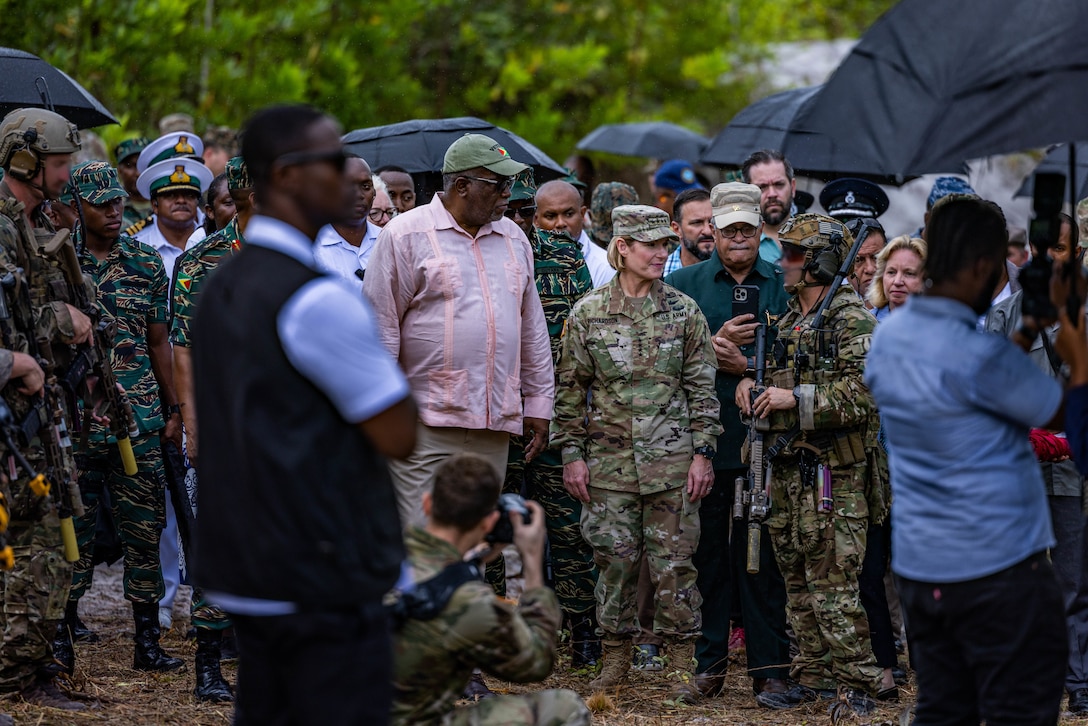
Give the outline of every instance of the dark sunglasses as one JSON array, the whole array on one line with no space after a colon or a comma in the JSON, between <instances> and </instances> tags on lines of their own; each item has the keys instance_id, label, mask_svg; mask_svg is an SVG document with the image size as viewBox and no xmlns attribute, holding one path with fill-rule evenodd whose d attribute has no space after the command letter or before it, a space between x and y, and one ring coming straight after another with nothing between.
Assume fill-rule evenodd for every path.
<instances>
[{"instance_id":1,"label":"dark sunglasses","mask_svg":"<svg viewBox=\"0 0 1088 726\"><path fill-rule=\"evenodd\" d=\"M346 165L347 158L342 149L337 149L317 152L303 151L286 153L276 158L273 163L281 166L302 165L317 163L332 163L338 172L343 172Z\"/></svg>"},{"instance_id":2,"label":"dark sunglasses","mask_svg":"<svg viewBox=\"0 0 1088 726\"><path fill-rule=\"evenodd\" d=\"M514 177L504 177L497 179L484 178L466 175L464 178L485 183L497 187L497 191L500 193L504 193L511 190L514 182Z\"/></svg>"},{"instance_id":3,"label":"dark sunglasses","mask_svg":"<svg viewBox=\"0 0 1088 726\"><path fill-rule=\"evenodd\" d=\"M536 210L536 206L523 206L516 209L509 208L504 211L504 216L512 220L516 218L519 214L523 220L529 220L534 217Z\"/></svg>"},{"instance_id":4,"label":"dark sunglasses","mask_svg":"<svg viewBox=\"0 0 1088 726\"><path fill-rule=\"evenodd\" d=\"M803 248L785 243L783 243L781 249L781 260L793 264L803 262L808 252Z\"/></svg>"}]
</instances>

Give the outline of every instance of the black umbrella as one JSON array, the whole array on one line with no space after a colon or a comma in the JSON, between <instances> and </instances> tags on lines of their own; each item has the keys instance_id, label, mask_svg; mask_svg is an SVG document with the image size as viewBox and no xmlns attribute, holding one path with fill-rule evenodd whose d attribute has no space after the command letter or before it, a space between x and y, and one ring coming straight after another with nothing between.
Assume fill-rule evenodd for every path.
<instances>
[{"instance_id":1,"label":"black umbrella","mask_svg":"<svg viewBox=\"0 0 1088 726\"><path fill-rule=\"evenodd\" d=\"M786 156L795 170L807 176L829 179L841 176L861 176L882 183L903 184L908 177L895 178L881 173L878 166L849 153L849 147L834 142L825 134L795 130L795 120L814 100L823 86L815 86L781 92L756 101L738 113L726 127L714 137L700 159L700 163L739 167L752 152L763 149L789 150Z\"/></svg>"},{"instance_id":2,"label":"black umbrella","mask_svg":"<svg viewBox=\"0 0 1088 726\"><path fill-rule=\"evenodd\" d=\"M906 175L955 170L963 160L1084 138L1088 100L1082 90L1088 82L1088 43L1084 43L1083 28L1088 26L1088 4L1081 0L955 0L901 0L868 30L825 85L824 89L798 120L798 128L825 133L835 142L877 165L881 173Z\"/></svg>"},{"instance_id":3,"label":"black umbrella","mask_svg":"<svg viewBox=\"0 0 1088 726\"><path fill-rule=\"evenodd\" d=\"M567 172L537 147L513 133L475 117L461 117L452 119L414 120L383 126L360 129L348 133L342 138L346 150L362 157L375 169L386 166L398 166L413 174L428 172L441 172L444 154L451 144L466 133L479 133L490 137L502 145L514 160L534 166L538 182L565 176Z\"/></svg>"},{"instance_id":4,"label":"black umbrella","mask_svg":"<svg viewBox=\"0 0 1088 726\"><path fill-rule=\"evenodd\" d=\"M20 50L0 47L0 117L13 110L26 107L50 108L66 118L80 129L119 123L115 117L96 99L78 83L65 73L34 55Z\"/></svg>"},{"instance_id":5,"label":"black umbrella","mask_svg":"<svg viewBox=\"0 0 1088 726\"><path fill-rule=\"evenodd\" d=\"M1067 145L1061 144L1052 147L1030 176L1027 177L1015 195L1021 197L1029 197L1033 195L1035 175L1042 173L1058 174L1068 179L1069 167L1069 149ZM1077 199L1083 199L1088 197L1088 143L1075 143L1076 167L1076 172L1074 189L1077 193Z\"/></svg>"},{"instance_id":6,"label":"black umbrella","mask_svg":"<svg viewBox=\"0 0 1088 726\"><path fill-rule=\"evenodd\" d=\"M684 127L668 122L641 122L603 125L591 132L577 143L576 148L582 150L597 151L629 156L662 159L677 158L695 162L708 144L708 139Z\"/></svg>"}]
</instances>

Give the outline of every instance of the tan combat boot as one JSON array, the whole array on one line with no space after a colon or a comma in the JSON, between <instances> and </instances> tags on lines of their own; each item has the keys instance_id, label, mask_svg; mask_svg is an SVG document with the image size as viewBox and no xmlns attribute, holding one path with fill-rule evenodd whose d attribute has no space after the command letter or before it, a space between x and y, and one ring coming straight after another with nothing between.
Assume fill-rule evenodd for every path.
<instances>
[{"instance_id":1,"label":"tan combat boot","mask_svg":"<svg viewBox=\"0 0 1088 726\"><path fill-rule=\"evenodd\" d=\"M699 692L694 683L693 675L695 663L694 653L695 649L695 638L691 638L681 641L673 641L669 643L667 653L667 672L670 678L677 680L670 693L672 699L678 701L690 704L697 702L700 696Z\"/></svg>"},{"instance_id":2,"label":"tan combat boot","mask_svg":"<svg viewBox=\"0 0 1088 726\"><path fill-rule=\"evenodd\" d=\"M632 656L630 640L626 639L621 640L611 639L606 636L602 641L602 667L599 675L589 683L591 689L600 690L618 686L626 681L631 662Z\"/></svg>"}]
</instances>

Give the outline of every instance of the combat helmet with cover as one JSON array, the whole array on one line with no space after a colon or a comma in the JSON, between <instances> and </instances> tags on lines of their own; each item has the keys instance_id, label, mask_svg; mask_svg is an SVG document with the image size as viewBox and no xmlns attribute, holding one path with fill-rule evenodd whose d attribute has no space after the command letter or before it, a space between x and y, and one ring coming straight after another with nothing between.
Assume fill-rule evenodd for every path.
<instances>
[{"instance_id":1,"label":"combat helmet with cover","mask_svg":"<svg viewBox=\"0 0 1088 726\"><path fill-rule=\"evenodd\" d=\"M32 179L41 171L44 155L76 153L81 149L80 136L77 127L62 116L49 110L37 108L23 108L11 111L0 122L0 166L15 179L26 182Z\"/></svg>"},{"instance_id":2,"label":"combat helmet with cover","mask_svg":"<svg viewBox=\"0 0 1088 726\"><path fill-rule=\"evenodd\" d=\"M789 218L779 230L779 240L783 246L783 255L787 257L787 246L800 249L804 254L804 263L802 269L809 272L818 285L826 285L832 282L848 254L853 242L853 238L849 230L840 222L830 217L812 213L806 213ZM806 285L803 279L787 291L792 294Z\"/></svg>"}]
</instances>

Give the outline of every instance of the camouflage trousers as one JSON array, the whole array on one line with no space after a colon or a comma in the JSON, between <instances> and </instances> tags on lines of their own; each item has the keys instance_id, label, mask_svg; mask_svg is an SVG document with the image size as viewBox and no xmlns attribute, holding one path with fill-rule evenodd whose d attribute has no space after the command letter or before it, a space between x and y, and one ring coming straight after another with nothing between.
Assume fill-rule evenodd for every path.
<instances>
[{"instance_id":1,"label":"camouflage trousers","mask_svg":"<svg viewBox=\"0 0 1088 726\"><path fill-rule=\"evenodd\" d=\"M47 498L42 498L34 519L14 518L9 522L8 540L13 548L15 559L14 569L1 575L3 605L0 615L2 621L3 643L0 647L0 692L15 692L29 685L40 669L53 663L52 643L57 625L63 618L71 580L72 566L64 558L58 518ZM13 507L13 516L27 516L25 508ZM24 480L16 484L16 489L26 489Z\"/></svg>"},{"instance_id":2,"label":"camouflage trousers","mask_svg":"<svg viewBox=\"0 0 1088 726\"><path fill-rule=\"evenodd\" d=\"M696 572L692 559L699 540L699 503L690 503L684 486L655 494L645 495L600 489L590 486L590 503L582 508L581 523L583 535L592 548L599 573L596 589L598 623L607 636L629 637L639 632L636 596L641 557L645 552L656 597L657 606L652 631L664 637L685 638L697 636L701 629L701 596L696 585Z\"/></svg>"},{"instance_id":3,"label":"camouflage trousers","mask_svg":"<svg viewBox=\"0 0 1088 726\"><path fill-rule=\"evenodd\" d=\"M561 726L565 725L588 726L591 722L590 712L581 698L575 691L563 689L553 689L522 695L505 695L487 699L468 706L458 707L444 716L441 722L444 726Z\"/></svg>"},{"instance_id":4,"label":"camouflage trousers","mask_svg":"<svg viewBox=\"0 0 1088 726\"><path fill-rule=\"evenodd\" d=\"M877 666L870 642L868 620L861 604L858 580L866 545L868 514L864 491L867 474L865 465L834 471L832 478L833 500L832 513L818 512L819 491L811 486L803 486L796 467L784 464L775 468L772 493L773 511L767 523L776 559L785 583L788 618L798 641L799 653L793 661L790 675L803 685L816 689L855 688L874 695L879 689L883 671Z\"/></svg>"},{"instance_id":5,"label":"camouflage trousers","mask_svg":"<svg viewBox=\"0 0 1088 726\"><path fill-rule=\"evenodd\" d=\"M118 447L100 443L91 449L85 467L80 474L80 487L85 508L85 516L78 518L75 525L80 557L74 568L70 601L78 601L91 585L93 577L92 556L99 501L103 489L108 489L112 506L112 515L122 546L124 566L123 585L125 598L135 603L156 604L163 598L164 590L159 553L159 539L165 523L165 482L159 434L155 433L131 439L138 470L134 476L125 475Z\"/></svg>"},{"instance_id":6,"label":"camouflage trousers","mask_svg":"<svg viewBox=\"0 0 1088 726\"><path fill-rule=\"evenodd\" d=\"M524 459L524 437L512 437L503 491L517 493L525 492L527 498L535 500L544 508L554 588L562 610L569 615L580 615L592 611L596 605L594 594L597 576L592 549L583 537L580 524L581 503L569 495L563 486L561 453L554 449L547 449L527 465ZM505 562L500 558L487 566L486 577L499 596L505 596Z\"/></svg>"}]
</instances>

